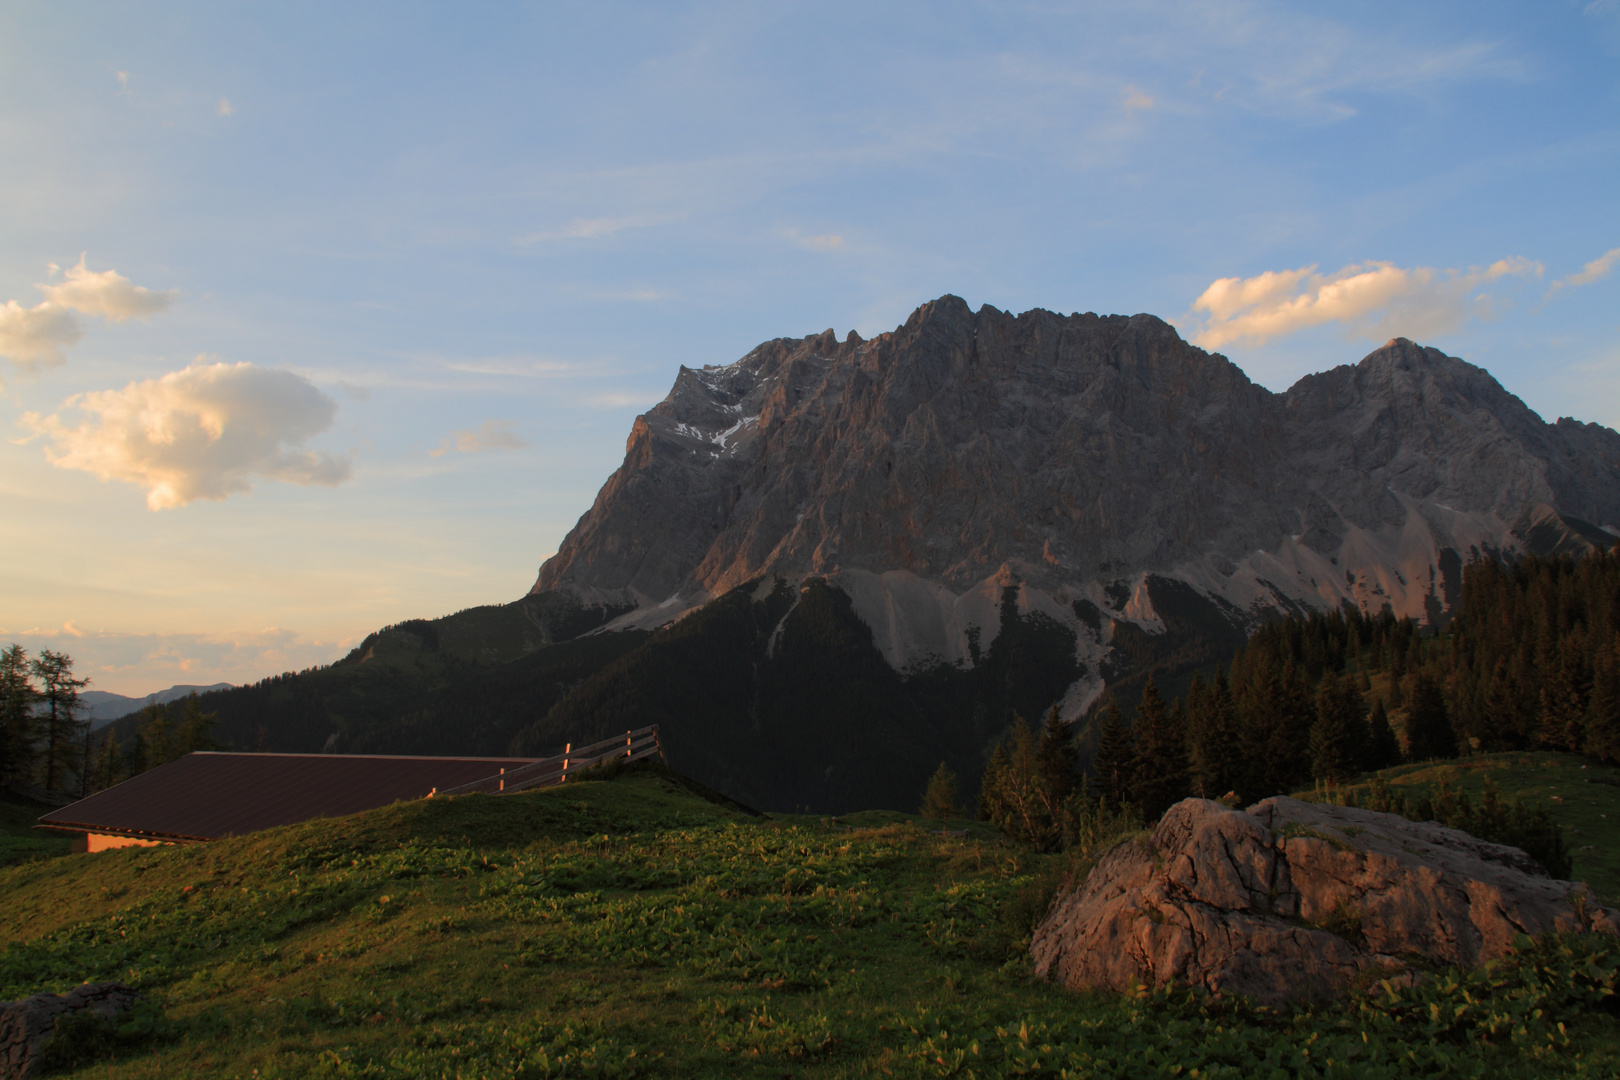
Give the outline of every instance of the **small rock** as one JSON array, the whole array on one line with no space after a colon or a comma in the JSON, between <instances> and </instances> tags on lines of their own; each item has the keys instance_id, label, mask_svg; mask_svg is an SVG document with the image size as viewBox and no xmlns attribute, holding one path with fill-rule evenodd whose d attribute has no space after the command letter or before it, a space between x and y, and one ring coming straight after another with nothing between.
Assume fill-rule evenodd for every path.
<instances>
[{"instance_id":1,"label":"small rock","mask_svg":"<svg viewBox=\"0 0 1620 1080\"><path fill-rule=\"evenodd\" d=\"M1568 931L1620 933L1616 918L1585 885L1554 880L1520 849L1484 842L1457 830L1365 810L1314 804L1277 796L1239 813L1209 800L1187 799L1170 808L1147 840L1124 842L1106 855L1078 888L1058 898L1030 945L1037 973L1076 988L1125 989L1174 982L1274 1003L1337 996L1369 968L1398 975L1412 958L1467 967L1509 954L1516 935Z\"/></svg>"},{"instance_id":2,"label":"small rock","mask_svg":"<svg viewBox=\"0 0 1620 1080\"><path fill-rule=\"evenodd\" d=\"M136 991L122 983L108 982L82 985L62 995L40 993L18 1002L0 1003L0 1080L23 1080L35 1074L39 1056L62 1018L87 1010L112 1020L129 1009L137 997Z\"/></svg>"}]
</instances>

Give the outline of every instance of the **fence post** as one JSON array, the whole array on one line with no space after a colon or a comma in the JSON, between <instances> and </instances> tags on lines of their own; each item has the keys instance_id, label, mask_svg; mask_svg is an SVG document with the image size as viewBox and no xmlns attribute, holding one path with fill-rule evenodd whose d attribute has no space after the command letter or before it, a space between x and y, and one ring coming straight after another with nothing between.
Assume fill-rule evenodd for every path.
<instances>
[{"instance_id":1,"label":"fence post","mask_svg":"<svg viewBox=\"0 0 1620 1080\"><path fill-rule=\"evenodd\" d=\"M500 772L499 788L498 789L499 792L504 792L505 788L505 783L504 776L506 771L505 767L501 767Z\"/></svg>"}]
</instances>

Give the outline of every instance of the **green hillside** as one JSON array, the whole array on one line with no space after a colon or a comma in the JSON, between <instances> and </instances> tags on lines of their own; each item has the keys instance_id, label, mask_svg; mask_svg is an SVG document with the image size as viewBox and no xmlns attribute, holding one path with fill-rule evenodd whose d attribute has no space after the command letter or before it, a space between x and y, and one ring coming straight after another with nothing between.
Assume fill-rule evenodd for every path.
<instances>
[{"instance_id":1,"label":"green hillside","mask_svg":"<svg viewBox=\"0 0 1620 1080\"><path fill-rule=\"evenodd\" d=\"M1377 772L1393 790L1415 801L1419 795L1436 793L1442 785L1467 795L1476 804L1482 801L1487 777L1505 801L1520 800L1529 806L1547 809L1564 834L1573 862L1572 880L1585 881L1609 903L1620 907L1620 770L1579 755L1543 751L1475 755L1457 760L1403 765ZM1338 795L1365 796L1371 782L1367 779L1337 789ZM1329 792L1320 788L1305 797L1321 797Z\"/></svg>"},{"instance_id":2,"label":"green hillside","mask_svg":"<svg viewBox=\"0 0 1620 1080\"><path fill-rule=\"evenodd\" d=\"M120 1029L82 1025L60 1043L62 1072L85 1077L888 1076L1205 1077L1613 1076L1620 1067L1620 1025L1611 1008L1620 954L1612 942L1552 944L1483 975L1437 975L1418 990L1383 992L1328 1008L1281 1014L1181 995L1081 996L1031 981L1024 953L1031 924L1061 875L1085 868L1070 856L1036 856L982 837L933 834L907 816L755 818L658 768L636 768L535 793L421 801L205 845L70 856L0 869L0 999L115 977L139 985L151 1004Z\"/></svg>"}]
</instances>

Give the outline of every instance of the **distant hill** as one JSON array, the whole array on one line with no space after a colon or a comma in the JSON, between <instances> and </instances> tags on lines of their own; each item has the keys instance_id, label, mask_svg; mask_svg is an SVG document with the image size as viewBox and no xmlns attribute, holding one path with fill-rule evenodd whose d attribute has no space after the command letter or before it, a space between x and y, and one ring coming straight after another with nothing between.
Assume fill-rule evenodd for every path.
<instances>
[{"instance_id":1,"label":"distant hill","mask_svg":"<svg viewBox=\"0 0 1620 1080\"><path fill-rule=\"evenodd\" d=\"M192 693L203 694L229 688L233 685L225 682L207 685L177 685L145 697L135 698L103 691L85 691L80 694L80 701L87 708L83 715L91 720L93 730L111 721L140 709L149 703L167 704L186 698Z\"/></svg>"}]
</instances>

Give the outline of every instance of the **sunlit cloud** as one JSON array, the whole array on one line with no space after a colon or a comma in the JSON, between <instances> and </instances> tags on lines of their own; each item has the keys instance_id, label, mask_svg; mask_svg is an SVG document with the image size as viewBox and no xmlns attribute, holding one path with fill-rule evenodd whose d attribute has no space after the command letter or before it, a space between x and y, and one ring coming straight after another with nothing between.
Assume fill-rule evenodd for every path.
<instances>
[{"instance_id":1,"label":"sunlit cloud","mask_svg":"<svg viewBox=\"0 0 1620 1080\"><path fill-rule=\"evenodd\" d=\"M145 319L167 309L177 294L174 290L155 292L132 283L114 270L89 271L83 255L78 263L67 270L63 282L36 285L46 299L31 308L9 299L0 310L0 354L24 370L65 363L67 348L77 343L85 334L74 313L120 322L130 319ZM53 263L49 268L53 277L60 269Z\"/></svg>"},{"instance_id":2,"label":"sunlit cloud","mask_svg":"<svg viewBox=\"0 0 1620 1080\"><path fill-rule=\"evenodd\" d=\"M1585 286L1606 277L1620 260L1620 248L1612 248L1596 259L1586 263L1581 271L1556 281L1549 287L1547 295L1549 297L1562 289Z\"/></svg>"},{"instance_id":3,"label":"sunlit cloud","mask_svg":"<svg viewBox=\"0 0 1620 1080\"><path fill-rule=\"evenodd\" d=\"M829 234L806 237L802 242L804 246L816 250L832 250L842 246L845 240L841 235Z\"/></svg>"},{"instance_id":4,"label":"sunlit cloud","mask_svg":"<svg viewBox=\"0 0 1620 1080\"><path fill-rule=\"evenodd\" d=\"M306 379L290 371L259 368L250 363L204 363L203 356L191 366L155 379L131 383L120 390L83 393L68 399L62 407L86 418L74 427L58 415L23 414L22 425L47 439L46 456L57 467L87 471L104 480L117 480L145 487L150 510L173 508L201 499L219 500L250 489L256 477L298 484L334 485L349 477L349 461L299 449L300 443L332 426L337 404Z\"/></svg>"},{"instance_id":5,"label":"sunlit cloud","mask_svg":"<svg viewBox=\"0 0 1620 1080\"><path fill-rule=\"evenodd\" d=\"M1144 110L1152 109L1154 105L1154 97L1144 93L1134 87L1127 87L1122 105L1127 111Z\"/></svg>"},{"instance_id":6,"label":"sunlit cloud","mask_svg":"<svg viewBox=\"0 0 1620 1080\"><path fill-rule=\"evenodd\" d=\"M57 304L45 302L28 309L11 299L0 310L0 353L22 369L65 363L67 348L82 338L83 333L73 312Z\"/></svg>"},{"instance_id":7,"label":"sunlit cloud","mask_svg":"<svg viewBox=\"0 0 1620 1080\"><path fill-rule=\"evenodd\" d=\"M1473 295L1480 287L1506 277L1540 276L1542 264L1514 256L1481 268L1463 270L1422 267L1407 269L1383 262L1356 263L1330 274L1318 274L1314 265L1295 270L1269 271L1251 278L1218 278L1192 305L1201 327L1191 340L1204 348L1217 349L1231 343L1257 345L1320 324L1340 322L1348 335L1377 339L1396 336L1427 337L1455 330L1467 317L1489 317L1494 310L1489 297Z\"/></svg>"},{"instance_id":8,"label":"sunlit cloud","mask_svg":"<svg viewBox=\"0 0 1620 1080\"><path fill-rule=\"evenodd\" d=\"M65 282L37 286L45 295L47 301L88 315L101 317L113 322L135 319L145 320L167 309L177 295L177 291L154 292L144 287L132 285L129 280L111 269L99 272L87 270L84 255L78 264L66 270Z\"/></svg>"},{"instance_id":9,"label":"sunlit cloud","mask_svg":"<svg viewBox=\"0 0 1620 1080\"><path fill-rule=\"evenodd\" d=\"M528 443L511 430L514 420L487 420L476 429L456 430L446 437L440 446L430 452L430 456L439 457L451 451L462 453L477 453L498 450L525 448Z\"/></svg>"},{"instance_id":10,"label":"sunlit cloud","mask_svg":"<svg viewBox=\"0 0 1620 1080\"><path fill-rule=\"evenodd\" d=\"M232 105L228 98L222 97L219 102L216 111L217 115L224 117L228 117L233 115L234 110Z\"/></svg>"}]
</instances>

